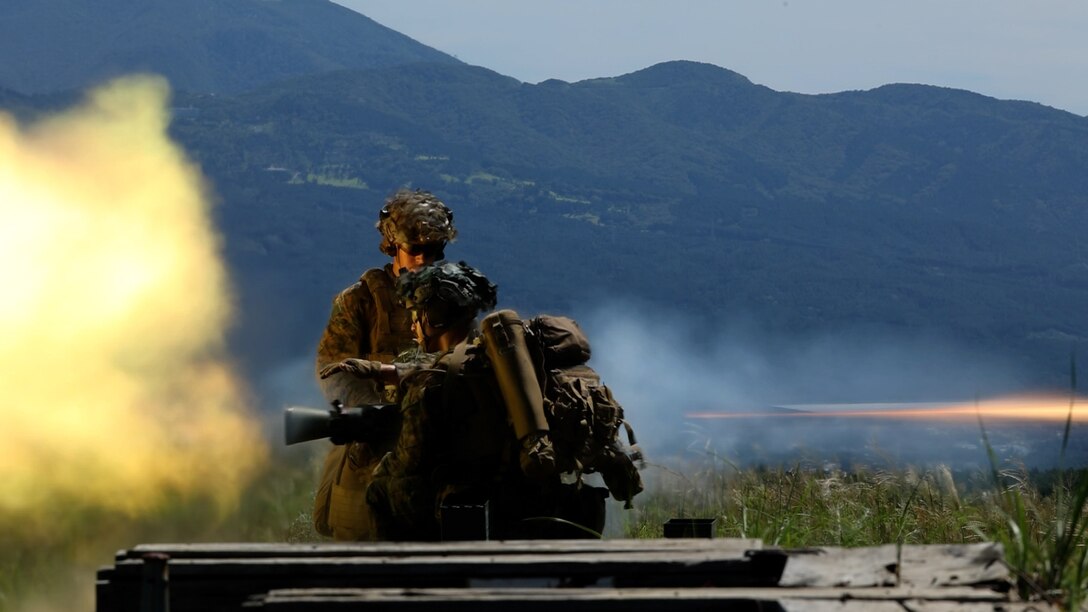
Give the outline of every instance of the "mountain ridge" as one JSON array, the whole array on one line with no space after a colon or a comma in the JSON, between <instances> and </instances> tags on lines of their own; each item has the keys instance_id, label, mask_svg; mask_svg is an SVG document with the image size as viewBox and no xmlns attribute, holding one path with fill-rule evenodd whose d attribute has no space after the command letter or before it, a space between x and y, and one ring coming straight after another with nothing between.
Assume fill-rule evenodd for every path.
<instances>
[{"instance_id":1,"label":"mountain ridge","mask_svg":"<svg viewBox=\"0 0 1088 612\"><path fill-rule=\"evenodd\" d=\"M457 59L421 44L358 13L327 0L187 0L181 3L164 0L100 0L92 5L80 0L7 0L0 8L0 56L16 60L0 63L0 85L29 95L81 88L131 71L150 71L165 75L178 90L225 93L237 93L274 80L301 74L420 61L459 63Z\"/></svg>"},{"instance_id":2,"label":"mountain ridge","mask_svg":"<svg viewBox=\"0 0 1088 612\"><path fill-rule=\"evenodd\" d=\"M242 275L263 269L309 280L317 296L332 295L350 274L334 279L328 270L358 271L358 255L326 252L318 242L296 235L287 245L266 239L296 225L335 244L365 240L372 231L372 211L390 191L405 184L432 189L454 206L464 239L451 250L496 277L512 306L562 312L611 295L668 303L687 316L718 318L724 313L749 313L782 330L837 329L844 325L882 325L962 338L994 351L1014 350L1038 360L1036 374L1068 355L1069 342L1088 349L1088 325L1073 314L1088 307L1088 253L1077 235L1088 223L1088 180L1080 170L1088 159L1088 121L1064 111L927 86L900 85L868 92L816 95L776 92L711 65L667 63L635 77L527 84L476 66L420 64L306 76L215 102L198 117L177 121L176 133L229 190L223 225L231 236L261 247L261 255L233 252ZM326 299L294 299L283 320L295 320L301 337L324 319ZM265 279L263 305L302 292L285 280ZM267 223L255 219L272 207L279 218ZM262 171L269 166L290 169L285 175Z\"/></svg>"},{"instance_id":3,"label":"mountain ridge","mask_svg":"<svg viewBox=\"0 0 1088 612\"><path fill-rule=\"evenodd\" d=\"M819 96L775 91L730 70L701 62L669 61L616 77L531 84L445 57L434 63L400 53L392 63L335 69L312 63L310 72L276 76L229 95L178 89L172 132L213 183L222 203L215 209L243 313L231 344L257 372L312 352L332 296L367 267L382 263L373 228L377 208L389 193L402 186L429 188L453 206L462 238L448 253L479 266L502 287L503 304L520 310L569 313L588 303L645 301L708 326L737 315L788 334L880 326L905 334L955 338L981 350L1030 359L1029 376L1051 382L1066 375L1069 349L1088 349L1088 246L1081 238L1088 215L1088 119L1031 102L1003 101L958 89L903 84ZM12 93L6 98L23 107L58 99ZM319 0L282 0L279 7L329 7ZM26 0L12 0L0 19L31 6ZM239 16L226 27L244 30L253 23ZM241 0L237 7L262 8L256 0ZM157 0L143 6L152 13L164 6ZM47 0L53 8L75 0Z\"/></svg>"}]
</instances>

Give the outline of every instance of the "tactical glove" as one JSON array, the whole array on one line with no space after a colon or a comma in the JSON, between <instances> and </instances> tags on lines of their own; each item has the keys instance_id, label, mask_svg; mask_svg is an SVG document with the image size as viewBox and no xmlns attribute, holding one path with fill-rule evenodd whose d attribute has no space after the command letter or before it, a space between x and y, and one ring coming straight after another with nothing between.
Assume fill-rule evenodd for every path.
<instances>
[{"instance_id":1,"label":"tactical glove","mask_svg":"<svg viewBox=\"0 0 1088 612\"><path fill-rule=\"evenodd\" d=\"M520 467L525 475L532 480L542 481L555 474L556 470L556 461L554 448L547 431L538 431L530 434L521 440L522 447L519 458Z\"/></svg>"},{"instance_id":2,"label":"tactical glove","mask_svg":"<svg viewBox=\"0 0 1088 612\"><path fill-rule=\"evenodd\" d=\"M334 364L327 366L321 370L319 374L320 378L324 379L336 373L342 372L362 379L376 378L381 374L382 362L353 358L349 358Z\"/></svg>"}]
</instances>

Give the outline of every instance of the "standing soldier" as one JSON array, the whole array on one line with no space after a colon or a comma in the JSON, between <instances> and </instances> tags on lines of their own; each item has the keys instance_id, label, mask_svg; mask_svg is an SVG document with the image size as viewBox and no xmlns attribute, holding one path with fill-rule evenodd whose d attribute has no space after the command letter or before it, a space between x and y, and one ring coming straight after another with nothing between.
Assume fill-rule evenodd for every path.
<instances>
[{"instance_id":1,"label":"standing soldier","mask_svg":"<svg viewBox=\"0 0 1088 612\"><path fill-rule=\"evenodd\" d=\"M362 378L343 372L320 377L323 370L346 359L391 363L403 352L416 346L409 313L395 297L394 284L402 270L414 270L443 258L445 245L456 237L451 210L434 195L426 191L401 189L391 196L380 211L377 227L382 237L379 249L393 260L383 267L367 270L356 283L340 292L334 300L329 320L317 348L316 367L319 385L327 401L339 400L346 406L396 402L396 386L383 384L378 377ZM372 540L365 498L365 491L376 463L392 445L394 440L367 443L356 442L334 447L326 458L314 503L313 517L315 530L338 540Z\"/></svg>"}]
</instances>

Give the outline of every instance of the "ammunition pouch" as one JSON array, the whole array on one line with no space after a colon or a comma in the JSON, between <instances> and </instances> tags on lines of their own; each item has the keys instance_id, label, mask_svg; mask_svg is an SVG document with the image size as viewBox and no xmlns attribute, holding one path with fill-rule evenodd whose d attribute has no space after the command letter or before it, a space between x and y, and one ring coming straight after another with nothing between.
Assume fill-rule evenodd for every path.
<instances>
[{"instance_id":1,"label":"ammunition pouch","mask_svg":"<svg viewBox=\"0 0 1088 612\"><path fill-rule=\"evenodd\" d=\"M333 536L333 530L329 523L332 489L339 475L345 456L345 447L341 445L334 445L327 454L323 463L314 500L314 504L312 512L312 518L315 531L323 536Z\"/></svg>"},{"instance_id":2,"label":"ammunition pouch","mask_svg":"<svg viewBox=\"0 0 1088 612\"><path fill-rule=\"evenodd\" d=\"M340 541L352 541L372 539L369 516L365 494L375 463L374 459L362 443L334 445L326 457L314 502L313 518L316 531L322 535L331 536Z\"/></svg>"}]
</instances>

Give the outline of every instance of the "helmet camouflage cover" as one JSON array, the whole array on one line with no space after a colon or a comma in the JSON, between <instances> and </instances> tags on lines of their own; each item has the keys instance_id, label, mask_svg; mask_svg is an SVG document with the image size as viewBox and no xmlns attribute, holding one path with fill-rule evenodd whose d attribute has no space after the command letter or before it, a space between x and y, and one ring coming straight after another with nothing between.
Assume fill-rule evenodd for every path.
<instances>
[{"instance_id":1,"label":"helmet camouflage cover","mask_svg":"<svg viewBox=\"0 0 1088 612\"><path fill-rule=\"evenodd\" d=\"M437 262L412 272L402 272L397 280L396 289L398 297L406 307L415 312L426 312L429 325L439 329L470 320L479 312L494 309L497 299L497 287L480 272L463 262Z\"/></svg>"},{"instance_id":2,"label":"helmet camouflage cover","mask_svg":"<svg viewBox=\"0 0 1088 612\"><path fill-rule=\"evenodd\" d=\"M444 203L433 194L427 191L402 189L391 196L380 211L379 220L376 226L382 236L380 250L387 255L394 256L397 250L397 245L422 245L445 244L455 239L457 233L453 223L453 213Z\"/></svg>"}]
</instances>

